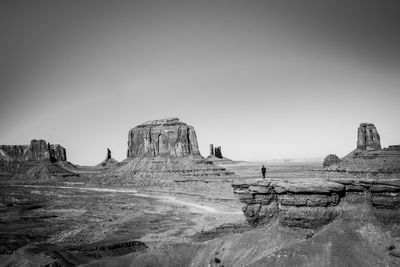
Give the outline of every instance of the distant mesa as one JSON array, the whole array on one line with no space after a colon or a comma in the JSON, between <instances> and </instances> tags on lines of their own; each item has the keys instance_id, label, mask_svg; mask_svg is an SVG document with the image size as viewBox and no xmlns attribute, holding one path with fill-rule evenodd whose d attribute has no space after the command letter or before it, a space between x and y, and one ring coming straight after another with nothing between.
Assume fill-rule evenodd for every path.
<instances>
[{"instance_id":1,"label":"distant mesa","mask_svg":"<svg viewBox=\"0 0 400 267\"><path fill-rule=\"evenodd\" d=\"M228 171L224 168L215 165L210 161L203 158L199 151L196 133L193 127L181 121L177 118L168 118L166 119L154 120L143 123L131 129L128 134L128 142L127 159L120 163L120 166L112 171L113 181L109 179L110 175L105 175L103 179L99 179L95 182L110 183L125 183L129 183L129 179L142 178L152 178L157 177L164 178L169 177L206 176L215 177L232 175L233 173Z\"/></svg>"},{"instance_id":2,"label":"distant mesa","mask_svg":"<svg viewBox=\"0 0 400 267\"><path fill-rule=\"evenodd\" d=\"M357 136L357 144L356 149L351 152L340 160L340 162L327 166L323 165L329 170L356 172L373 173L396 174L400 173L400 145L392 145L387 148L381 149L380 136L374 124L370 123L361 123L358 129Z\"/></svg>"},{"instance_id":3,"label":"distant mesa","mask_svg":"<svg viewBox=\"0 0 400 267\"><path fill-rule=\"evenodd\" d=\"M17 162L34 161L38 161L49 160L53 162L62 161L66 161L67 159L66 152L65 148L58 144L48 144L45 140L39 139L41 140L32 140L29 145L0 145L0 161L7 162Z\"/></svg>"},{"instance_id":4,"label":"distant mesa","mask_svg":"<svg viewBox=\"0 0 400 267\"><path fill-rule=\"evenodd\" d=\"M52 144L48 143L44 140L40 139L41 140L32 140L29 145L0 145L0 165L2 174L7 174L15 178L29 178L27 179L35 178L43 180L53 179L55 175L71 175L70 171L66 170L66 166L72 165L67 160L66 149L62 146L58 144Z\"/></svg>"},{"instance_id":5,"label":"distant mesa","mask_svg":"<svg viewBox=\"0 0 400 267\"><path fill-rule=\"evenodd\" d=\"M196 133L193 127L182 122L180 122L178 118L166 118L168 119L155 120L149 121L137 126L129 131L128 140L128 146L127 157L128 159L148 157L148 158L161 156L175 158L187 156L200 156L197 140Z\"/></svg>"},{"instance_id":6,"label":"distant mesa","mask_svg":"<svg viewBox=\"0 0 400 267\"><path fill-rule=\"evenodd\" d=\"M337 155L333 154L328 154L330 155L326 156L323 162L323 167L328 167L332 165L337 164L340 162L340 158Z\"/></svg>"}]
</instances>

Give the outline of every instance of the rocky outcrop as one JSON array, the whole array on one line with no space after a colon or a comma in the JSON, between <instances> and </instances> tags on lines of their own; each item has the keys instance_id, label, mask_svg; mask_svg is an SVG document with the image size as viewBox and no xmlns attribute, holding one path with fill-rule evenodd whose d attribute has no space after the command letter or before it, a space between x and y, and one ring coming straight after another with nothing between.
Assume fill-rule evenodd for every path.
<instances>
[{"instance_id":1,"label":"rocky outcrop","mask_svg":"<svg viewBox=\"0 0 400 267\"><path fill-rule=\"evenodd\" d=\"M323 162L323 167L328 167L332 165L337 164L340 162L340 158L337 155L333 154L328 154L330 155L326 156Z\"/></svg>"},{"instance_id":2,"label":"rocky outcrop","mask_svg":"<svg viewBox=\"0 0 400 267\"><path fill-rule=\"evenodd\" d=\"M234 174L221 167L215 165L210 161L203 158L200 153L197 141L196 133L193 127L182 122L177 118L164 119L149 121L137 126L129 131L127 159L120 163L117 169L113 169L111 174L118 178L109 181L109 173L103 178L96 180L104 183L115 182L117 179L121 184L130 183L132 178L154 178L154 180L167 178L176 179L189 176L194 177L212 177L229 176Z\"/></svg>"},{"instance_id":3,"label":"rocky outcrop","mask_svg":"<svg viewBox=\"0 0 400 267\"><path fill-rule=\"evenodd\" d=\"M111 151L108 147L107 150L107 152L106 159L101 162L101 163L96 166L98 167L108 167L117 165L119 162L111 156Z\"/></svg>"},{"instance_id":4,"label":"rocky outcrop","mask_svg":"<svg viewBox=\"0 0 400 267\"><path fill-rule=\"evenodd\" d=\"M4 145L0 146L0 170L4 176L8 177L11 180L27 180L37 182L46 182L55 181L56 177L65 177L75 175L65 166L73 165L67 161L66 151L65 148L58 144L50 144L43 140L32 140L30 145Z\"/></svg>"},{"instance_id":5,"label":"rocky outcrop","mask_svg":"<svg viewBox=\"0 0 400 267\"><path fill-rule=\"evenodd\" d=\"M351 206L359 203L363 203L371 207L376 218L384 223L400 223L400 180L362 180L340 179L321 180L319 179L274 180L254 179L241 182L237 182L232 185L235 194L243 204L243 211L247 221L252 225L266 224L276 219L281 225L293 227L311 228L315 228L331 222L335 217L349 209L351 210Z\"/></svg>"},{"instance_id":6,"label":"rocky outcrop","mask_svg":"<svg viewBox=\"0 0 400 267\"><path fill-rule=\"evenodd\" d=\"M0 161L12 163L13 162L38 161L50 160L54 162L59 161L65 161L67 160L65 148L60 145L56 144L49 144L44 140L32 140L30 145L4 145L0 146Z\"/></svg>"},{"instance_id":7,"label":"rocky outcrop","mask_svg":"<svg viewBox=\"0 0 400 267\"><path fill-rule=\"evenodd\" d=\"M196 133L193 127L186 124L187 123L180 122L178 118L170 118L166 119L149 121L137 126L129 131L128 138L128 145L127 158L159 157L157 156L166 157L170 157L174 158L192 155L196 155L200 156L197 140Z\"/></svg>"},{"instance_id":8,"label":"rocky outcrop","mask_svg":"<svg viewBox=\"0 0 400 267\"><path fill-rule=\"evenodd\" d=\"M227 158L223 157L221 149L221 146L214 147L214 145L212 144L210 144L210 154L207 158L207 160L217 164L228 164L232 162L232 160Z\"/></svg>"},{"instance_id":9,"label":"rocky outcrop","mask_svg":"<svg viewBox=\"0 0 400 267\"><path fill-rule=\"evenodd\" d=\"M65 148L58 144L50 144L49 148L50 158L51 162L67 161L66 150Z\"/></svg>"},{"instance_id":10,"label":"rocky outcrop","mask_svg":"<svg viewBox=\"0 0 400 267\"><path fill-rule=\"evenodd\" d=\"M400 146L395 145L381 150L380 137L375 126L370 123L361 123L358 131L357 148L341 159L338 163L327 166L323 166L329 171L336 171L352 173L363 173L370 177L370 174L377 175L381 178L396 178L396 176L400 171Z\"/></svg>"},{"instance_id":11,"label":"rocky outcrop","mask_svg":"<svg viewBox=\"0 0 400 267\"><path fill-rule=\"evenodd\" d=\"M380 137L374 124L370 123L361 123L358 129L357 149L362 150L381 150Z\"/></svg>"},{"instance_id":12,"label":"rocky outcrop","mask_svg":"<svg viewBox=\"0 0 400 267\"><path fill-rule=\"evenodd\" d=\"M215 157L222 159L223 158L221 148L221 146L217 146L219 147L215 147Z\"/></svg>"},{"instance_id":13,"label":"rocky outcrop","mask_svg":"<svg viewBox=\"0 0 400 267\"><path fill-rule=\"evenodd\" d=\"M214 147L214 145L212 144L210 144L210 155L208 156L209 158L214 157L221 159L223 159L221 148L221 146Z\"/></svg>"}]
</instances>

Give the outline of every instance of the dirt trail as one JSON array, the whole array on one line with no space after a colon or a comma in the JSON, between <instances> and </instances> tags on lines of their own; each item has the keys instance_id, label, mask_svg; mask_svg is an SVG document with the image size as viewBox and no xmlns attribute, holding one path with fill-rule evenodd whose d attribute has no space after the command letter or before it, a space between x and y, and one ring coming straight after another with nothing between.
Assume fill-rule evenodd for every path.
<instances>
[{"instance_id":1,"label":"dirt trail","mask_svg":"<svg viewBox=\"0 0 400 267\"><path fill-rule=\"evenodd\" d=\"M242 212L238 211L233 212L229 211L222 211L210 206L202 205L204 204L199 204L192 202L184 201L172 196L160 195L152 195L141 193L134 189L109 188L87 187L60 186L35 185L15 185L20 187L43 188L48 188L67 189L89 191L103 192L118 193L127 193L137 197L150 198L155 199L167 204L176 204L185 206L189 208L193 212L209 213L228 214L242 214Z\"/></svg>"}]
</instances>

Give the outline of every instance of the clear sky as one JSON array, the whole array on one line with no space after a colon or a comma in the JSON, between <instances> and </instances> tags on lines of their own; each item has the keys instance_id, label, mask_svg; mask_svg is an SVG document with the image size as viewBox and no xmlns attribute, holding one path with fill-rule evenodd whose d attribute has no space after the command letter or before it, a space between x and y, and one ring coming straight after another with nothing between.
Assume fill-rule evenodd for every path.
<instances>
[{"instance_id":1,"label":"clear sky","mask_svg":"<svg viewBox=\"0 0 400 267\"><path fill-rule=\"evenodd\" d=\"M218 1L25 1L5 0L0 2L0 144L27 144L32 139L42 138L52 143L59 143L66 147L68 159L75 164L92 165L103 161L108 146L116 159L123 160L126 156L128 130L144 121L175 116L195 127L201 152L207 157L209 144L221 145L224 156L238 160L260 160L277 158L322 157L330 153L343 156L355 148L357 126L362 122L373 122L377 127L383 146L400 143L400 2L380 0L344 1L281 1Z\"/></svg>"}]
</instances>

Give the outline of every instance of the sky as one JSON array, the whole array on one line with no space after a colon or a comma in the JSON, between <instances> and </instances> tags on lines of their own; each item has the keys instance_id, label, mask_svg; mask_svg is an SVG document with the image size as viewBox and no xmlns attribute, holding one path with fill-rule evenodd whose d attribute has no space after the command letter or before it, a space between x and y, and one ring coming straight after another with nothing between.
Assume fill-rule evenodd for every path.
<instances>
[{"instance_id":1,"label":"sky","mask_svg":"<svg viewBox=\"0 0 400 267\"><path fill-rule=\"evenodd\" d=\"M380 133L382 146L400 144L400 104L400 2L380 0L344 1L297 0L227 1L220 0L206 1L39 1L3 0L0 4L0 144L28 144L31 139L44 139L51 143L58 143L66 147L68 160L79 165L95 165L105 159L108 147L117 160L125 160L129 130L145 121L170 117L177 117L195 128L201 153L207 157L210 143L222 147L222 155L235 160L263 160L270 159L323 157L330 153L343 157L356 147L357 129L361 122L373 122Z\"/></svg>"}]
</instances>

